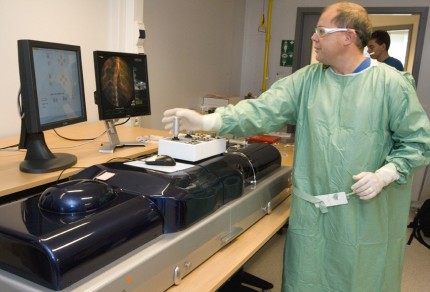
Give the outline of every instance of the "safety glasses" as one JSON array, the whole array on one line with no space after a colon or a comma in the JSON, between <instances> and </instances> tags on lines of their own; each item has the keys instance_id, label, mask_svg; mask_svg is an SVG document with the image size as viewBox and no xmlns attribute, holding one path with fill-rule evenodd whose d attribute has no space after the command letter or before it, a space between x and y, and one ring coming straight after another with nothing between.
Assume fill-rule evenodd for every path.
<instances>
[{"instance_id":1,"label":"safety glasses","mask_svg":"<svg viewBox=\"0 0 430 292\"><path fill-rule=\"evenodd\" d=\"M345 32L351 30L351 31L355 31L354 29L346 28L332 28L320 27L316 27L315 29L315 33L319 36L317 37L323 37L329 34L337 32Z\"/></svg>"}]
</instances>

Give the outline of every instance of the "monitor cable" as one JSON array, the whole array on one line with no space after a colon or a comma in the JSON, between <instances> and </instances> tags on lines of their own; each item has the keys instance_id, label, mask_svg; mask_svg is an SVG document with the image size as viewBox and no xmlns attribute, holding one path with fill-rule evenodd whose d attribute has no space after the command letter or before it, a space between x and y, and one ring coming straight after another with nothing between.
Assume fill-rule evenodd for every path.
<instances>
[{"instance_id":1,"label":"monitor cable","mask_svg":"<svg viewBox=\"0 0 430 292\"><path fill-rule=\"evenodd\" d=\"M252 178L250 179L246 179L247 182L251 184L251 188L253 189L256 188L257 184L257 178L256 173L254 169L254 167L250 159L243 153L238 151L233 151L235 152L228 152L235 155L238 155L246 159L250 166L250 170L252 171Z\"/></svg>"},{"instance_id":2,"label":"monitor cable","mask_svg":"<svg viewBox=\"0 0 430 292\"><path fill-rule=\"evenodd\" d=\"M17 98L17 105L18 113L20 117L20 119L23 119L24 117L24 113L21 104L21 88L19 88ZM0 151L19 151L19 149L8 149L10 148L14 148L19 146L19 144L15 144L11 145L3 147L0 148Z\"/></svg>"},{"instance_id":3,"label":"monitor cable","mask_svg":"<svg viewBox=\"0 0 430 292\"><path fill-rule=\"evenodd\" d=\"M17 99L17 103L18 113L20 117L20 119L23 119L25 115L24 111L22 107L22 103L21 90L21 86L18 91Z\"/></svg>"},{"instance_id":4,"label":"monitor cable","mask_svg":"<svg viewBox=\"0 0 430 292\"><path fill-rule=\"evenodd\" d=\"M54 133L59 137L66 140L73 141L94 141L98 139L108 132L108 130L103 131L101 134L95 137L91 138L82 138L78 139L66 137L57 132L56 129L53 129ZM119 126L127 123L130 119L130 117L128 117L125 121L114 125L115 126Z\"/></svg>"}]
</instances>

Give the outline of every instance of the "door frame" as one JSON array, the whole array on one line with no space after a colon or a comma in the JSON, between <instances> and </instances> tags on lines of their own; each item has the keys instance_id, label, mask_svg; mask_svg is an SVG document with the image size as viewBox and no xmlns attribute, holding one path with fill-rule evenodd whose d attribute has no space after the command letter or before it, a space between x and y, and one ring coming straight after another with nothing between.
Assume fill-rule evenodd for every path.
<instances>
[{"instance_id":1,"label":"door frame","mask_svg":"<svg viewBox=\"0 0 430 292\"><path fill-rule=\"evenodd\" d=\"M293 72L309 64L312 46L309 45L309 39L313 31L308 31L311 26L315 27L319 17L324 7L297 7L297 14L295 35L294 54L292 69ZM422 54L429 7L365 7L369 15L370 14L412 14L419 15L419 22L417 35L416 46L412 70L412 74L415 80L416 84L418 84L418 80Z\"/></svg>"}]
</instances>

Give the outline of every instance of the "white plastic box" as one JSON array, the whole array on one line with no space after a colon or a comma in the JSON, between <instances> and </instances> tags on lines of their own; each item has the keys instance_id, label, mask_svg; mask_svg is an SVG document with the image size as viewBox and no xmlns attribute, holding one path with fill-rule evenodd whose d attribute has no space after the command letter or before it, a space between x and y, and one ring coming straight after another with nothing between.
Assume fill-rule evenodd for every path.
<instances>
[{"instance_id":1,"label":"white plastic box","mask_svg":"<svg viewBox=\"0 0 430 292\"><path fill-rule=\"evenodd\" d=\"M179 140L173 140L170 138L163 139L159 141L158 154L161 155L167 155L172 157L176 159L187 161L194 162L224 153L226 150L226 138L219 138L197 139L187 138L183 135L179 135Z\"/></svg>"}]
</instances>

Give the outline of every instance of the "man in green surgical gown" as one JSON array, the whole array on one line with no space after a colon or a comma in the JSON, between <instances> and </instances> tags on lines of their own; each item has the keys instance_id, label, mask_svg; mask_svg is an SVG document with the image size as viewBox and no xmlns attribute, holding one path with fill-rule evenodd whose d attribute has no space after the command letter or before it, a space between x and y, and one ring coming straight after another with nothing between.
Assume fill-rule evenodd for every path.
<instances>
[{"instance_id":1,"label":"man in green surgical gown","mask_svg":"<svg viewBox=\"0 0 430 292\"><path fill-rule=\"evenodd\" d=\"M244 100L236 105L217 109L214 114L202 115L190 110L177 108L166 111L163 120L166 124L166 129L171 129L174 115L180 118L181 127L191 130L218 130L220 134L231 133L239 137L278 130L287 124L296 124L296 129L293 174L293 192L289 225L285 248L283 279L283 291L307 292L337 291L342 292L399 291L406 240L406 232L411 190L411 177L415 168L428 164L430 155L430 123L417 97L413 77L408 73L398 71L364 56L362 52L369 39L372 29L366 11L359 5L348 2L340 2L327 6L323 11L312 39L319 64L310 65L275 83L257 99ZM330 206L314 196L336 194L348 204Z\"/></svg>"}]
</instances>

